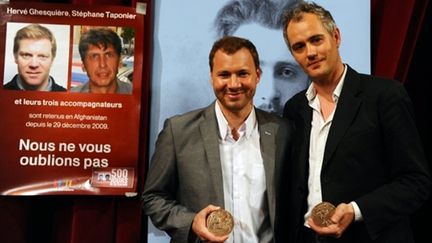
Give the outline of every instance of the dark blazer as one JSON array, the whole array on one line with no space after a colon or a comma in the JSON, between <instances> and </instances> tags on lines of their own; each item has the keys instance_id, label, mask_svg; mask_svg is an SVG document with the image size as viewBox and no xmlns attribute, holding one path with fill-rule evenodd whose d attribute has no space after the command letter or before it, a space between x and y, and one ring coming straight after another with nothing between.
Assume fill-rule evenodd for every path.
<instances>
[{"instance_id":1,"label":"dark blazer","mask_svg":"<svg viewBox=\"0 0 432 243\"><path fill-rule=\"evenodd\" d=\"M17 80L18 74L14 76L10 82L6 83L3 87L4 89L9 90L21 90L18 85ZM59 85L55 82L54 78L50 76L50 78L52 81L52 92L62 91L66 91L66 88L63 87Z\"/></svg>"},{"instance_id":2,"label":"dark blazer","mask_svg":"<svg viewBox=\"0 0 432 243\"><path fill-rule=\"evenodd\" d=\"M405 90L399 82L357 73L347 65L348 69L326 143L321 175L322 199L334 204L356 202L360 208L364 221L352 223L339 240L333 239L329 242L365 243L376 242L406 243L413 242L413 237L410 229L409 216L425 202L430 191L430 179L422 146L415 124L412 104ZM300 236L299 232L304 222L303 218L306 210L309 146L312 112L304 92L300 92L287 102L283 115L293 120L296 128L294 145L292 175L290 195L287 199L289 203L290 235L292 242Z\"/></svg>"},{"instance_id":3,"label":"dark blazer","mask_svg":"<svg viewBox=\"0 0 432 243\"><path fill-rule=\"evenodd\" d=\"M192 222L196 213L210 204L224 207L223 183L218 141L219 135L214 103L208 107L177 116L166 120L157 140L156 147L148 174L142 198L144 212L149 215L154 225L160 229L166 231L171 237L171 242L198 242L198 238L191 231ZM279 196L278 192L286 154L291 135L291 130L287 122L281 118L258 109L255 109L259 128L261 148L266 178L267 196L267 202L269 206L269 214L272 227L276 231Z\"/></svg>"}]
</instances>

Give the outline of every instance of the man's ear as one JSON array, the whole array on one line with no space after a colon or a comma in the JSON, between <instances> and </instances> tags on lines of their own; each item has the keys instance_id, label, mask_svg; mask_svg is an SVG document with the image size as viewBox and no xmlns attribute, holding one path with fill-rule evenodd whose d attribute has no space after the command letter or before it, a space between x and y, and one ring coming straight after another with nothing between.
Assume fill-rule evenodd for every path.
<instances>
[{"instance_id":1,"label":"man's ear","mask_svg":"<svg viewBox=\"0 0 432 243\"><path fill-rule=\"evenodd\" d=\"M337 46L339 49L341 42L341 36L339 28L336 28L334 32L334 35L333 35L335 39Z\"/></svg>"},{"instance_id":2,"label":"man's ear","mask_svg":"<svg viewBox=\"0 0 432 243\"><path fill-rule=\"evenodd\" d=\"M261 82L260 81L262 72L261 69L258 68L256 72L257 76L257 83Z\"/></svg>"}]
</instances>

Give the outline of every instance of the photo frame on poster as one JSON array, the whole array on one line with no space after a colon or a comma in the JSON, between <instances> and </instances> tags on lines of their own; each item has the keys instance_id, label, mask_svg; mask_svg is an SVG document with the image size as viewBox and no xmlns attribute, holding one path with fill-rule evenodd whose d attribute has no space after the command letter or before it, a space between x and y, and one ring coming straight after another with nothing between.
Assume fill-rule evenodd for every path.
<instances>
[{"instance_id":1,"label":"photo frame on poster","mask_svg":"<svg viewBox=\"0 0 432 243\"><path fill-rule=\"evenodd\" d=\"M144 47L144 17L133 8L117 6L98 6L42 3L25 3L21 2L0 4L0 52L4 53L0 63L0 132L2 136L0 143L0 152L2 159L0 166L0 175L2 179L0 194L8 196L33 195L112 195L137 196L139 122L141 111L142 63ZM14 40L18 31L29 25L40 25L50 30L55 37L55 42L47 41L46 30L42 36L33 32L27 33ZM111 36L108 42L93 42L94 34L89 40L88 51L83 44L82 54L78 50L84 36L91 32ZM54 82L65 89L60 92L39 91L39 87L54 88ZM104 94L94 88L93 82L98 82L99 86L107 87ZM76 91L74 88L89 82L87 90ZM15 86L7 85L15 76L19 77ZM41 81L48 82L48 86L39 85ZM56 55L53 51L56 44ZM92 63L88 60L98 61Z\"/></svg>"},{"instance_id":2,"label":"photo frame on poster","mask_svg":"<svg viewBox=\"0 0 432 243\"><path fill-rule=\"evenodd\" d=\"M56 39L57 47L57 52L56 56L52 65L50 74L57 82L57 83L63 87L68 87L68 77L69 55L70 37L70 25L56 24L57 25L47 24L19 22L6 22L6 45L4 58L5 68L4 67L3 85L12 80L17 73L17 65L15 61L13 50L14 42L14 38L18 30L32 24L37 24L47 28L52 32Z\"/></svg>"},{"instance_id":3,"label":"photo frame on poster","mask_svg":"<svg viewBox=\"0 0 432 243\"><path fill-rule=\"evenodd\" d=\"M118 69L117 77L121 82L131 83L133 88L134 54L134 39L135 28L128 26L105 26L102 28L107 28L117 33L120 33L121 49L120 53L121 57L121 63ZM70 84L69 90L72 92L81 92L77 88L89 81L89 70L85 69L79 49L79 43L81 36L89 31L101 28L101 26L79 25L75 25L73 28L73 35L72 66ZM125 94L132 94L130 91Z\"/></svg>"}]
</instances>

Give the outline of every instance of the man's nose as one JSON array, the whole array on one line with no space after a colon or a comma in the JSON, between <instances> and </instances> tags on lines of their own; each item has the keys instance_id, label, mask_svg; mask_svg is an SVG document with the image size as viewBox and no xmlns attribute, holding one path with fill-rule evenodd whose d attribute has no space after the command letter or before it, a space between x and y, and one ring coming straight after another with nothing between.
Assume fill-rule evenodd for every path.
<instances>
[{"instance_id":1,"label":"man's nose","mask_svg":"<svg viewBox=\"0 0 432 243\"><path fill-rule=\"evenodd\" d=\"M101 56L101 57L99 61L99 65L100 67L104 67L107 66L107 58L105 56Z\"/></svg>"},{"instance_id":2,"label":"man's nose","mask_svg":"<svg viewBox=\"0 0 432 243\"><path fill-rule=\"evenodd\" d=\"M31 56L30 62L30 64L29 62L30 66L35 67L39 66L40 62L39 58L36 56L32 57Z\"/></svg>"},{"instance_id":3,"label":"man's nose","mask_svg":"<svg viewBox=\"0 0 432 243\"><path fill-rule=\"evenodd\" d=\"M311 44L306 44L306 53L309 58L311 57L315 57L317 53L316 48L317 47Z\"/></svg>"},{"instance_id":4,"label":"man's nose","mask_svg":"<svg viewBox=\"0 0 432 243\"><path fill-rule=\"evenodd\" d=\"M238 76L236 74L232 74L228 82L228 86L232 88L239 87L241 86L241 83Z\"/></svg>"}]
</instances>

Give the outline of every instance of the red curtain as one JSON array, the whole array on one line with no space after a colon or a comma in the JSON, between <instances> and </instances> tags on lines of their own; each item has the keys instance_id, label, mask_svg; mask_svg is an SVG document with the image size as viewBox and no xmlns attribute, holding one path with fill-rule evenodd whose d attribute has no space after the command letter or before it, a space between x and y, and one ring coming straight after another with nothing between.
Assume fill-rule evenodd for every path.
<instances>
[{"instance_id":1,"label":"red curtain","mask_svg":"<svg viewBox=\"0 0 432 243\"><path fill-rule=\"evenodd\" d=\"M0 242L17 243L37 242L54 243L115 243L146 242L147 235L146 217L142 215L140 205L139 198L103 197L43 196L45 197L0 197ZM409 73L414 52L422 26L428 0L371 0L371 15L372 31L371 35L372 53L372 73L378 75L396 79L405 82ZM147 165L148 121L147 115L143 114L140 138L140 167L142 172L139 183L139 191L143 186L143 180ZM38 2L49 2L81 4L104 4L130 6L135 6L137 0L44 0ZM145 21L146 36L144 45L151 54L152 15L147 14ZM151 62L150 58L143 63L143 79L149 82ZM143 85L143 97L150 97L150 85ZM147 13L151 13L151 0L140 0L147 3ZM142 107L148 107L148 100L144 98Z\"/></svg>"},{"instance_id":2,"label":"red curtain","mask_svg":"<svg viewBox=\"0 0 432 243\"><path fill-rule=\"evenodd\" d=\"M405 82L416 44L418 36L423 25L423 21L429 0L406 0L402 1L396 0L371 0L371 21L372 67L372 73L376 75L394 78L402 82Z\"/></svg>"}]
</instances>

